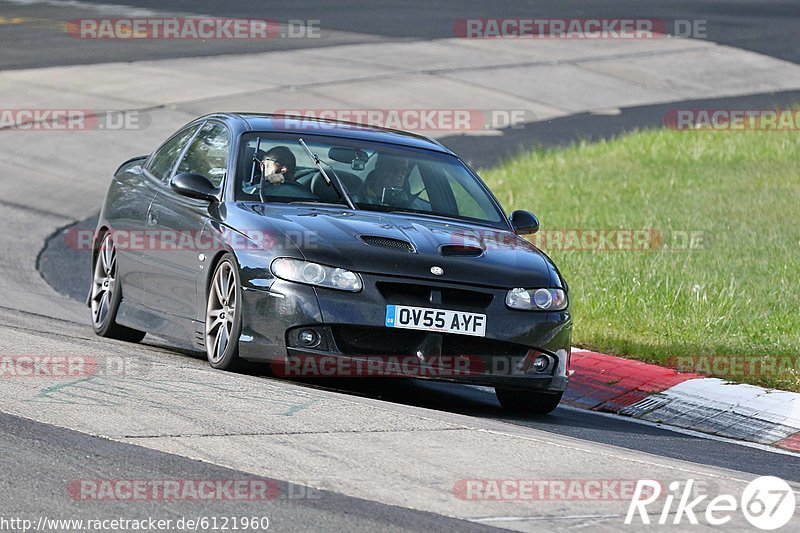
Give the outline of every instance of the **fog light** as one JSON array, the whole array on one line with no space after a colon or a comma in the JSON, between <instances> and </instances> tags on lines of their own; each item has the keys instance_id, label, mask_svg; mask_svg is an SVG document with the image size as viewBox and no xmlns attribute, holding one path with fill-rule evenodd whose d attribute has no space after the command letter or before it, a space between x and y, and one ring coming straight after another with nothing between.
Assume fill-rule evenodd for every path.
<instances>
[{"instance_id":1,"label":"fog light","mask_svg":"<svg viewBox=\"0 0 800 533\"><path fill-rule=\"evenodd\" d=\"M537 372L544 372L548 367L550 363L549 357L545 355L539 355L533 360L532 368Z\"/></svg>"},{"instance_id":2,"label":"fog light","mask_svg":"<svg viewBox=\"0 0 800 533\"><path fill-rule=\"evenodd\" d=\"M315 331L310 329L305 329L300 331L298 339L301 344L306 347L312 347L317 346L320 342L320 338L319 334Z\"/></svg>"}]
</instances>

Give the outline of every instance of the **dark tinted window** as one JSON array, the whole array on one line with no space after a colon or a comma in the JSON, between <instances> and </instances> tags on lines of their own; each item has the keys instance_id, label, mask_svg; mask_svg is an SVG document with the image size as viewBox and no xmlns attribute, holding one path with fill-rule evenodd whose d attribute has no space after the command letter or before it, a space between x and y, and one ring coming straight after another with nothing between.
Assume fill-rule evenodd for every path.
<instances>
[{"instance_id":1,"label":"dark tinted window","mask_svg":"<svg viewBox=\"0 0 800 533\"><path fill-rule=\"evenodd\" d=\"M230 138L227 128L222 124L215 122L208 122L200 131L188 149L178 168L178 173L189 172L207 177L216 187L221 184L227 171L228 157L230 149Z\"/></svg>"},{"instance_id":2,"label":"dark tinted window","mask_svg":"<svg viewBox=\"0 0 800 533\"><path fill-rule=\"evenodd\" d=\"M466 166L455 157L449 154L391 144L371 142L364 140L333 138L309 134L302 137L310 150L323 161L328 174L336 173L357 208L374 211L401 211L466 219L506 228L506 217L480 181ZM275 202L317 202L345 204L334 188L326 184L311 158L299 143L299 135L267 132L246 134L240 144L235 192L237 200ZM278 181L265 180L258 161L269 161L271 152L290 152L295 161L294 171Z\"/></svg>"},{"instance_id":3,"label":"dark tinted window","mask_svg":"<svg viewBox=\"0 0 800 533\"><path fill-rule=\"evenodd\" d=\"M147 168L158 179L165 182L171 177L171 172L184 148L197 130L198 126L193 126L178 133L169 140L153 155Z\"/></svg>"}]
</instances>

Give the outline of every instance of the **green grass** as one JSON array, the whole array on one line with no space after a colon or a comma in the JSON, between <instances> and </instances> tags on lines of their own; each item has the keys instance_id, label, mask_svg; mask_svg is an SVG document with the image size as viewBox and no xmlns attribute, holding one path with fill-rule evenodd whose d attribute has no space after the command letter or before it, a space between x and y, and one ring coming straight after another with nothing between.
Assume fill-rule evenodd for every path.
<instances>
[{"instance_id":1,"label":"green grass","mask_svg":"<svg viewBox=\"0 0 800 533\"><path fill-rule=\"evenodd\" d=\"M729 132L659 130L633 133L608 142L575 145L567 148L526 153L481 174L507 209L529 209L539 216L543 233L553 229L656 229L669 236L683 232L703 232L704 246L699 249L661 249L641 251L605 251L550 249L543 245L570 283L575 345L674 367L678 357L749 357L777 362L782 371L771 373L705 368L710 374L772 387L800 391L800 169L800 133L783 131Z\"/></svg>"}]
</instances>

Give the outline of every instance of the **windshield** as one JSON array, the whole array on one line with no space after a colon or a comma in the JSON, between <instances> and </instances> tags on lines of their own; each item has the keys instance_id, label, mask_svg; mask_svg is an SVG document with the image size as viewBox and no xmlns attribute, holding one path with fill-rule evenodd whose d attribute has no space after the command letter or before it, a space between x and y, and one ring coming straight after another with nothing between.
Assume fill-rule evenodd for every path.
<instances>
[{"instance_id":1,"label":"windshield","mask_svg":"<svg viewBox=\"0 0 800 533\"><path fill-rule=\"evenodd\" d=\"M399 211L465 219L496 225L505 221L505 217L481 182L456 158L448 154L388 144L321 136L266 133L246 134L240 146L235 195L236 201L278 202L282 203L305 202L347 206L344 196L338 189L337 179L357 209L377 211ZM321 161L329 182L300 143L300 137Z\"/></svg>"}]
</instances>

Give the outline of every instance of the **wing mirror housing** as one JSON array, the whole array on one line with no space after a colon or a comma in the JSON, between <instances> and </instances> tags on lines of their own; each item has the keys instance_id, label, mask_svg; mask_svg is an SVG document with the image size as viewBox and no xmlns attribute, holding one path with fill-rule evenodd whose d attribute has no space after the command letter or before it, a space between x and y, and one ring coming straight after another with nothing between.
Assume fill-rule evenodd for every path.
<instances>
[{"instance_id":1,"label":"wing mirror housing","mask_svg":"<svg viewBox=\"0 0 800 533\"><path fill-rule=\"evenodd\" d=\"M528 211L522 210L515 210L510 217L510 221L515 233L520 234L518 235L532 234L536 233L539 229L539 221L537 217Z\"/></svg>"},{"instance_id":2,"label":"wing mirror housing","mask_svg":"<svg viewBox=\"0 0 800 533\"><path fill-rule=\"evenodd\" d=\"M207 177L197 174L185 172L175 175L172 179L170 184L172 189L181 195L193 198L210 201L217 201L216 193L217 189Z\"/></svg>"}]
</instances>

